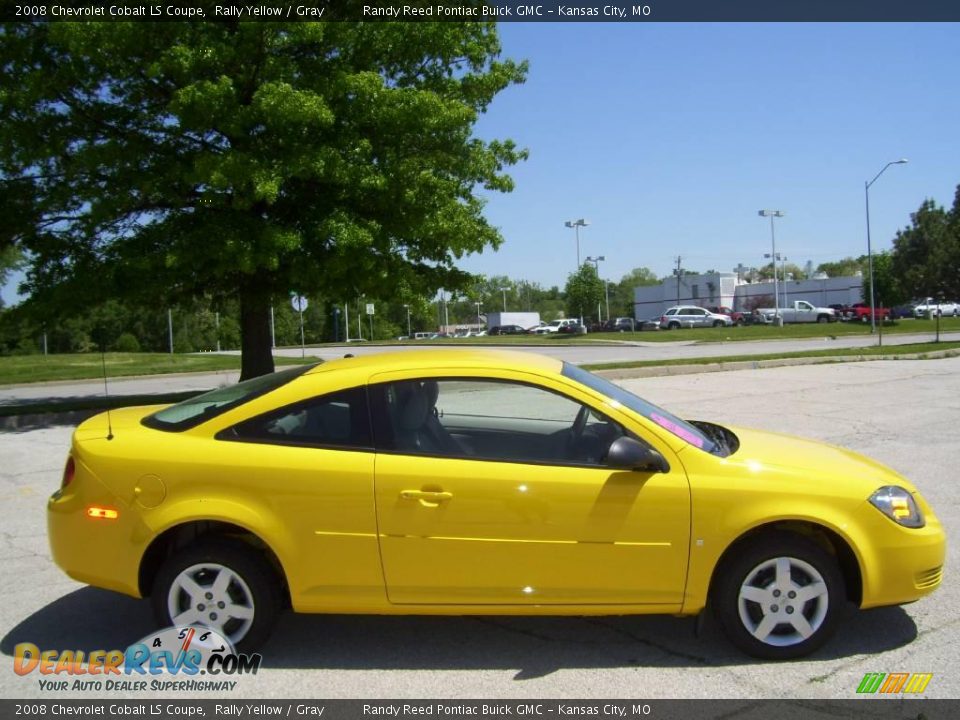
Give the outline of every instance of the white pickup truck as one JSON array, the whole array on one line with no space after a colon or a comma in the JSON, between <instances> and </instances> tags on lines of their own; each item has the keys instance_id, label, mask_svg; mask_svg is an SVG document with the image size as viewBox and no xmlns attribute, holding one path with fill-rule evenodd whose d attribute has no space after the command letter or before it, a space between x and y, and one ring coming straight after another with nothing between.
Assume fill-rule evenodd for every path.
<instances>
[{"instance_id":1,"label":"white pickup truck","mask_svg":"<svg viewBox=\"0 0 960 720\"><path fill-rule=\"evenodd\" d=\"M816 307L805 301L799 300L779 309L779 314L784 323L795 323L810 322L825 323L837 321L836 312L830 308ZM760 308L755 311L762 317L765 322L774 322L777 312L776 308Z\"/></svg>"}]
</instances>

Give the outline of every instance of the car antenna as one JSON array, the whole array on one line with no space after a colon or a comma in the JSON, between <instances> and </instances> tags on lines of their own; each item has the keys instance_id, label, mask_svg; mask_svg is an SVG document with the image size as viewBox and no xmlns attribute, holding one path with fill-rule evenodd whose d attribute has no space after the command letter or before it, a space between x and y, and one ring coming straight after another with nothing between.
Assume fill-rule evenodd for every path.
<instances>
[{"instance_id":1,"label":"car antenna","mask_svg":"<svg viewBox=\"0 0 960 720\"><path fill-rule=\"evenodd\" d=\"M104 388L104 393L106 405L106 410L108 426L108 434L106 438L108 440L112 440L114 436L112 432L112 424L110 412L110 404L108 390L107 376L105 360L105 346L101 342L101 358Z\"/></svg>"}]
</instances>

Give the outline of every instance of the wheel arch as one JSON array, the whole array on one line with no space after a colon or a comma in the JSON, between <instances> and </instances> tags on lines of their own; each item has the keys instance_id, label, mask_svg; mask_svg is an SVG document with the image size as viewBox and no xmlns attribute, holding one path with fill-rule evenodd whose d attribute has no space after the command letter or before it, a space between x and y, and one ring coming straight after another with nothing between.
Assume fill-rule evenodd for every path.
<instances>
[{"instance_id":1,"label":"wheel arch","mask_svg":"<svg viewBox=\"0 0 960 720\"><path fill-rule=\"evenodd\" d=\"M199 541L217 538L248 546L263 557L280 580L282 601L286 606L290 606L290 590L285 569L276 552L257 534L249 529L230 522L206 519L202 520L196 519L185 521L167 528L153 539L141 557L138 572L138 585L141 596L146 598L151 595L154 581L163 563L176 551Z\"/></svg>"},{"instance_id":2,"label":"wheel arch","mask_svg":"<svg viewBox=\"0 0 960 720\"><path fill-rule=\"evenodd\" d=\"M845 592L848 600L860 606L862 602L863 590L863 575L859 560L847 539L834 530L822 524L807 520L779 520L760 525L750 529L733 540L722 553L714 566L709 583L707 596L708 600L713 597L718 579L725 567L738 550L764 536L794 534L814 541L836 559L844 584Z\"/></svg>"}]
</instances>

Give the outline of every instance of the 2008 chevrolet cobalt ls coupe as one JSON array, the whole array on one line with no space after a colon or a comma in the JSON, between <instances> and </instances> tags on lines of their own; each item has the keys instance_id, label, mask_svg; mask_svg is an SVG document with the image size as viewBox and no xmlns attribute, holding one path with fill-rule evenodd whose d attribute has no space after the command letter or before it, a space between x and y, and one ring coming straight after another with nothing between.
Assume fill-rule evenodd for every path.
<instances>
[{"instance_id":1,"label":"2008 chevrolet cobalt ls coupe","mask_svg":"<svg viewBox=\"0 0 960 720\"><path fill-rule=\"evenodd\" d=\"M782 435L681 419L573 365L526 353L443 350L372 355L287 370L210 392L174 406L125 409L90 419L76 429L61 488L49 500L49 533L54 559L73 579L151 600L162 625L207 625L246 648L264 641L280 608L319 613L588 615L656 613L696 615L710 602L730 639L750 655L776 659L802 656L820 646L834 630L846 600L865 608L912 602L940 584L946 541L941 524L913 484L889 469L847 450Z\"/></svg>"}]
</instances>

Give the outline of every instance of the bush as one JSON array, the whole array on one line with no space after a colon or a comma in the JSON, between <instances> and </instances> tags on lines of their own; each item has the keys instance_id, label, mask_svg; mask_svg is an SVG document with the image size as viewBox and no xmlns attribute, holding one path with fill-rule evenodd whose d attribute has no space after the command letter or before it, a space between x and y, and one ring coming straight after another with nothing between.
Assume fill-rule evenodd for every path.
<instances>
[{"instance_id":1,"label":"bush","mask_svg":"<svg viewBox=\"0 0 960 720\"><path fill-rule=\"evenodd\" d=\"M137 338L130 333L125 332L118 337L114 345L114 349L119 352L134 353L141 351L141 347Z\"/></svg>"}]
</instances>

